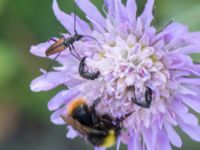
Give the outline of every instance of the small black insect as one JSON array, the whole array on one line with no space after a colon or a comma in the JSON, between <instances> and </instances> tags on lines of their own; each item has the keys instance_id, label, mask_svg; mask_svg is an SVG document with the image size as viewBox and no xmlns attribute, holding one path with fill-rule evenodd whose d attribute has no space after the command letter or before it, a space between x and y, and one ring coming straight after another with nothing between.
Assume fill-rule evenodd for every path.
<instances>
[{"instance_id":1,"label":"small black insect","mask_svg":"<svg viewBox=\"0 0 200 150\"><path fill-rule=\"evenodd\" d=\"M80 62L79 69L79 73L83 78L91 80L94 80L99 77L100 73L99 71L94 72L90 72L86 71L85 66L86 66L85 61L87 57L83 57Z\"/></svg>"},{"instance_id":2,"label":"small black insect","mask_svg":"<svg viewBox=\"0 0 200 150\"><path fill-rule=\"evenodd\" d=\"M145 100L143 101L136 99L136 97L135 97L131 99L133 103L138 105L144 108L149 108L151 106L152 98L152 91L148 86L145 92Z\"/></svg>"},{"instance_id":3,"label":"small black insect","mask_svg":"<svg viewBox=\"0 0 200 150\"><path fill-rule=\"evenodd\" d=\"M98 104L100 102L100 98L96 99L91 107L88 106L83 98L79 98L74 100L68 104L67 110L67 114L63 116L62 117L66 124L70 125L84 138L89 142L95 146L98 147L103 147L107 148L110 147L115 144L117 139L120 134L120 132L122 129L122 121L132 114L133 113L130 113L119 119L112 118L112 117L107 114L101 115L97 114L95 108Z\"/></svg>"}]
</instances>

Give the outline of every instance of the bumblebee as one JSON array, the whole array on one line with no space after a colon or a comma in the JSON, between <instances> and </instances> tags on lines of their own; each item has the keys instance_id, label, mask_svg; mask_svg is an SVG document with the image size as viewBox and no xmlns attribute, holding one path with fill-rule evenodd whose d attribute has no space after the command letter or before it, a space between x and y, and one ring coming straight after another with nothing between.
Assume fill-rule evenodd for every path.
<instances>
[{"instance_id":1,"label":"bumblebee","mask_svg":"<svg viewBox=\"0 0 200 150\"><path fill-rule=\"evenodd\" d=\"M107 148L113 146L116 142L117 139L120 134L120 132L122 129L122 121L128 117L131 113L124 116L119 119L113 118L107 114L102 115L98 115L95 109L95 108L98 104L100 102L100 98L96 99L91 107L88 106L83 98L79 98L74 100L67 106L67 114L63 116L62 117L66 124L70 125L84 138L95 147L102 147Z\"/></svg>"}]
</instances>

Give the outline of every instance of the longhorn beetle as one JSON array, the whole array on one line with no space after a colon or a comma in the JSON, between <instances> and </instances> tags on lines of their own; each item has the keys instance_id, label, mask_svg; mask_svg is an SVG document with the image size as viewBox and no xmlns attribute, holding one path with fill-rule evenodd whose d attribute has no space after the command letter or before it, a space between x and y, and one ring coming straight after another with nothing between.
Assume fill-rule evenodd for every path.
<instances>
[{"instance_id":1,"label":"longhorn beetle","mask_svg":"<svg viewBox=\"0 0 200 150\"><path fill-rule=\"evenodd\" d=\"M73 44L77 41L78 41L84 38L89 38L95 41L101 46L97 40L93 37L86 35L82 35L77 33L76 28L76 5L74 1L74 8L75 12L74 17L74 32L75 34L67 38L63 37L62 37L59 39L58 40L52 39L55 43L50 46L45 52L45 53L47 57L52 55L58 53L54 59L52 60L54 61L58 58L62 51L63 51L67 48L69 48L70 53L77 59L80 61L79 70L79 75L86 79L93 80L97 78L100 74L100 72L99 71L95 72L87 72L85 68L85 61L86 57L81 58L81 57L77 51L75 49ZM48 67L47 72L48 72L51 65L51 62Z\"/></svg>"}]
</instances>

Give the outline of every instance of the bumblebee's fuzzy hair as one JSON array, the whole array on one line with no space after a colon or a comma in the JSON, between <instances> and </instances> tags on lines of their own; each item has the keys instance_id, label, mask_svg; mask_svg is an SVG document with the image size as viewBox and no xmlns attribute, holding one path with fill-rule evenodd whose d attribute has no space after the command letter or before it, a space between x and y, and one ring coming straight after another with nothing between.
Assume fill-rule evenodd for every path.
<instances>
[{"instance_id":1,"label":"bumblebee's fuzzy hair","mask_svg":"<svg viewBox=\"0 0 200 150\"><path fill-rule=\"evenodd\" d=\"M71 101L67 106L67 114L70 115L72 114L75 109L76 108L81 105L86 105L86 100L85 99L81 97L82 98L78 98L76 99Z\"/></svg>"}]
</instances>

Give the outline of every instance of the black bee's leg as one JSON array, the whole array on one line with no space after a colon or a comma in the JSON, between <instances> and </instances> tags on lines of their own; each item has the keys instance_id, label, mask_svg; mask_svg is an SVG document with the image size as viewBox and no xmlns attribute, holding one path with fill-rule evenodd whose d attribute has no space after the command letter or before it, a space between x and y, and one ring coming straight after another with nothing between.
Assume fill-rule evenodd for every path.
<instances>
[{"instance_id":1,"label":"black bee's leg","mask_svg":"<svg viewBox=\"0 0 200 150\"><path fill-rule=\"evenodd\" d=\"M92 116L93 124L96 124L97 123L99 119L97 118L96 111L96 107L99 103L101 100L102 99L99 98L95 99L95 102L94 100L92 107L91 105L91 110Z\"/></svg>"},{"instance_id":2,"label":"black bee's leg","mask_svg":"<svg viewBox=\"0 0 200 150\"><path fill-rule=\"evenodd\" d=\"M99 77L100 73L99 71L95 72L87 72L85 69L85 65L86 67L85 61L87 57L83 57L80 62L79 68L79 72L80 76L86 79L93 80L94 80Z\"/></svg>"},{"instance_id":3,"label":"black bee's leg","mask_svg":"<svg viewBox=\"0 0 200 150\"><path fill-rule=\"evenodd\" d=\"M138 105L144 108L149 108L151 104L152 100L152 91L148 86L145 92L145 101L140 101L135 98L132 98L132 101L133 103Z\"/></svg>"}]
</instances>

